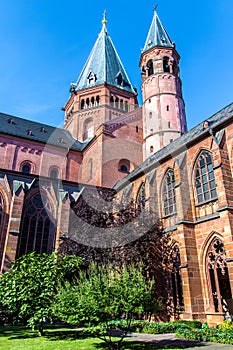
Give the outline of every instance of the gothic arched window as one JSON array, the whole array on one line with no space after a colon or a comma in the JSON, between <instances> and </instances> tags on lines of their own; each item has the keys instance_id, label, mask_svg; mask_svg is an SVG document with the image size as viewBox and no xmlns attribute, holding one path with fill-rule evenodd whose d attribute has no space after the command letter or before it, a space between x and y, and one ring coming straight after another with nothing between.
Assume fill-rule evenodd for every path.
<instances>
[{"instance_id":1,"label":"gothic arched window","mask_svg":"<svg viewBox=\"0 0 233 350\"><path fill-rule=\"evenodd\" d=\"M145 194L146 191L145 182L142 182L142 183L139 189L137 194L136 201L137 209L139 213L144 209L145 209L145 203L146 199Z\"/></svg>"},{"instance_id":2,"label":"gothic arched window","mask_svg":"<svg viewBox=\"0 0 233 350\"><path fill-rule=\"evenodd\" d=\"M195 170L195 184L197 196L197 202L200 203L213 199L217 198L217 196L215 180L212 161L211 153L207 151L202 151L197 160Z\"/></svg>"},{"instance_id":3,"label":"gothic arched window","mask_svg":"<svg viewBox=\"0 0 233 350\"><path fill-rule=\"evenodd\" d=\"M43 197L38 193L27 201L24 206L21 222L20 233L18 245L17 250L17 255L18 257L24 254L34 251L38 253L51 253L54 245L55 229L53 224L50 220L48 214L49 210L49 206L48 201L43 195Z\"/></svg>"},{"instance_id":4,"label":"gothic arched window","mask_svg":"<svg viewBox=\"0 0 233 350\"><path fill-rule=\"evenodd\" d=\"M210 298L215 312L232 313L233 310L232 295L227 265L226 260L226 254L223 241L219 237L215 237L210 244L206 256L206 261L207 277L209 282Z\"/></svg>"},{"instance_id":5,"label":"gothic arched window","mask_svg":"<svg viewBox=\"0 0 233 350\"><path fill-rule=\"evenodd\" d=\"M175 185L175 180L174 171L171 169L170 168L167 172L163 181L162 190L162 198L163 202L164 214L165 216L168 215L172 214L176 212L176 204Z\"/></svg>"},{"instance_id":6,"label":"gothic arched window","mask_svg":"<svg viewBox=\"0 0 233 350\"><path fill-rule=\"evenodd\" d=\"M174 312L176 312L178 308L183 306L184 305L183 298L182 283L180 269L181 262L180 258L180 254L178 245L175 245L172 251L171 255L171 259L172 269L171 276L172 292L173 300Z\"/></svg>"}]
</instances>

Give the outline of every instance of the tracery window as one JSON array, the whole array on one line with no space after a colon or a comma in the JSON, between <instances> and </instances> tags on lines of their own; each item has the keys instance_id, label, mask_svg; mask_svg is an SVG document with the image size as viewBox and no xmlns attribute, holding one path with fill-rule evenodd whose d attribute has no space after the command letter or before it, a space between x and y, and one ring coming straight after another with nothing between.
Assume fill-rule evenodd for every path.
<instances>
[{"instance_id":1,"label":"tracery window","mask_svg":"<svg viewBox=\"0 0 233 350\"><path fill-rule=\"evenodd\" d=\"M24 206L21 223L19 241L17 251L17 255L18 257L24 254L34 251L38 253L51 253L53 249L54 240L55 234L55 229L53 224L50 220L48 215L49 211L49 204L47 198L43 197L38 193L27 201Z\"/></svg>"},{"instance_id":2,"label":"tracery window","mask_svg":"<svg viewBox=\"0 0 233 350\"><path fill-rule=\"evenodd\" d=\"M202 151L200 155L197 160L195 171L195 183L197 195L197 202L200 203L213 199L217 198L217 196L215 180L212 161L211 153L207 151Z\"/></svg>"},{"instance_id":3,"label":"tracery window","mask_svg":"<svg viewBox=\"0 0 233 350\"><path fill-rule=\"evenodd\" d=\"M163 181L162 190L162 198L163 202L164 214L165 216L168 215L172 214L176 212L176 204L175 185L175 180L174 171L171 169L170 168L167 172Z\"/></svg>"},{"instance_id":4,"label":"tracery window","mask_svg":"<svg viewBox=\"0 0 233 350\"><path fill-rule=\"evenodd\" d=\"M215 312L221 312L233 314L233 310L232 295L229 278L228 270L226 260L226 254L223 241L219 237L215 237L210 244L207 253L206 258L206 262L207 276L209 281L210 297Z\"/></svg>"},{"instance_id":5,"label":"tracery window","mask_svg":"<svg viewBox=\"0 0 233 350\"><path fill-rule=\"evenodd\" d=\"M171 274L172 294L173 300L174 312L176 312L180 307L184 306L183 295L182 286L182 282L180 270L181 261L180 258L180 254L178 245L175 245L172 251L171 256L172 271Z\"/></svg>"}]
</instances>

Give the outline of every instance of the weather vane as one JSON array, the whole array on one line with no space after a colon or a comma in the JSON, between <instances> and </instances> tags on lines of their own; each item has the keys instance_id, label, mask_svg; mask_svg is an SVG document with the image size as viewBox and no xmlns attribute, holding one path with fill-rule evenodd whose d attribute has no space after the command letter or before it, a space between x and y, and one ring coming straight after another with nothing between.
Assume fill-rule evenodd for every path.
<instances>
[{"instance_id":1,"label":"weather vane","mask_svg":"<svg viewBox=\"0 0 233 350\"><path fill-rule=\"evenodd\" d=\"M107 23L106 14L106 10L104 10L103 18L102 23L104 25L108 24Z\"/></svg>"}]
</instances>

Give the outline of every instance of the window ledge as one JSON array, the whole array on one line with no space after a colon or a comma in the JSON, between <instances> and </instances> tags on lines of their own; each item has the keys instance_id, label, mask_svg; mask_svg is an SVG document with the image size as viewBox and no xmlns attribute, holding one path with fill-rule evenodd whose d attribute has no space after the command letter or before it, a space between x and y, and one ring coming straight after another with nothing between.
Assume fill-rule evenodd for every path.
<instances>
[{"instance_id":1,"label":"window ledge","mask_svg":"<svg viewBox=\"0 0 233 350\"><path fill-rule=\"evenodd\" d=\"M212 213L214 214L211 214L199 217L196 218L196 224L197 224L207 221L218 218L221 216L217 213Z\"/></svg>"},{"instance_id":2,"label":"window ledge","mask_svg":"<svg viewBox=\"0 0 233 350\"><path fill-rule=\"evenodd\" d=\"M175 213L168 214L162 217L162 219L168 219L166 218L172 217L177 215L177 212L173 212Z\"/></svg>"},{"instance_id":3,"label":"window ledge","mask_svg":"<svg viewBox=\"0 0 233 350\"><path fill-rule=\"evenodd\" d=\"M202 206L206 204L210 204L209 203L217 201L219 199L216 197L214 198L213 198L209 200L204 201L196 204L196 207L198 207Z\"/></svg>"}]
</instances>

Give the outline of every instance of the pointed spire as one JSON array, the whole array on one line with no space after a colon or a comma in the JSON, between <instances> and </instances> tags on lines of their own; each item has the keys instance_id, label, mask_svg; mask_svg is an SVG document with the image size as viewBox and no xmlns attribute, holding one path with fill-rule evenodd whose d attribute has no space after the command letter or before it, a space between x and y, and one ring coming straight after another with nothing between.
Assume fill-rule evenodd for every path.
<instances>
[{"instance_id":1,"label":"pointed spire","mask_svg":"<svg viewBox=\"0 0 233 350\"><path fill-rule=\"evenodd\" d=\"M112 85L121 89L132 93L136 96L136 93L129 79L121 61L110 37L107 31L106 26L107 21L106 16L106 11L104 11L102 23L103 24L102 29L89 56L79 77L76 84L71 84L71 93L75 90L80 90L86 88L91 87L105 83L109 85Z\"/></svg>"},{"instance_id":2,"label":"pointed spire","mask_svg":"<svg viewBox=\"0 0 233 350\"><path fill-rule=\"evenodd\" d=\"M169 36L161 22L159 18L156 10L158 5L154 5L154 13L152 21L146 40L144 47L142 51L143 52L144 52L156 46L163 46L174 47L174 45L169 37Z\"/></svg>"}]
</instances>

